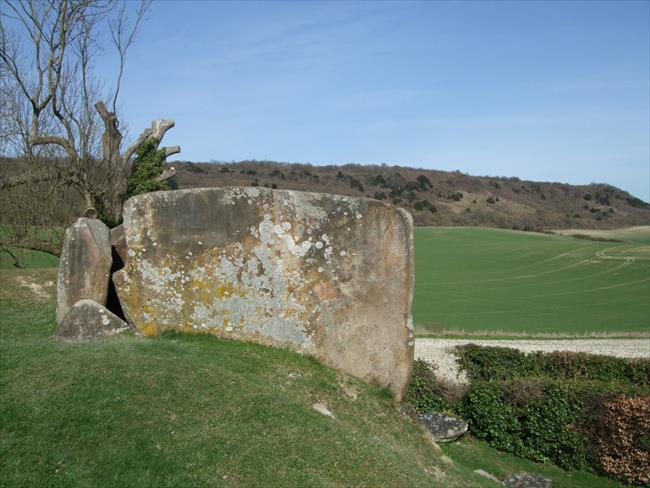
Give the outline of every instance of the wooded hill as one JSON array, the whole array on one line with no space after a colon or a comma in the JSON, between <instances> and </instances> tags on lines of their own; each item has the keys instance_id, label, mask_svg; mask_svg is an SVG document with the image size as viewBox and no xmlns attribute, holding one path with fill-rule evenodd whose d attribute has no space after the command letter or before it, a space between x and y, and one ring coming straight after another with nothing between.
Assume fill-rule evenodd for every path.
<instances>
[{"instance_id":1,"label":"wooded hill","mask_svg":"<svg viewBox=\"0 0 650 488\"><path fill-rule=\"evenodd\" d=\"M412 214L416 225L455 225L496 227L529 230L572 228L612 228L650 224L650 205L622 190L606 184L573 185L551 182L536 182L504 177L472 176L458 172L451 172L382 165L315 166L306 164L292 164L253 160L234 163L207 163L173 162L177 174L172 183L174 188L214 187L219 186L263 186L273 188L332 193L383 200L405 208Z\"/></svg>"}]
</instances>

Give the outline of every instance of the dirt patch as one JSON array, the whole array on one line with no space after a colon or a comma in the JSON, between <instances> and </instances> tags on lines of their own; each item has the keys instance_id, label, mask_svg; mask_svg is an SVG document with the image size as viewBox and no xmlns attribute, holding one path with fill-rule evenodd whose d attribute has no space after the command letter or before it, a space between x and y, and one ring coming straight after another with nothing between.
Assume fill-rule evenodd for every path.
<instances>
[{"instance_id":1,"label":"dirt patch","mask_svg":"<svg viewBox=\"0 0 650 488\"><path fill-rule=\"evenodd\" d=\"M4 300L23 302L35 301L40 302L44 302L55 298L56 292L56 282L57 268L41 268L43 269L21 270L6 269L0 270L0 296Z\"/></svg>"},{"instance_id":2,"label":"dirt patch","mask_svg":"<svg viewBox=\"0 0 650 488\"><path fill-rule=\"evenodd\" d=\"M17 276L16 281L20 287L29 289L35 298L40 301L45 301L53 297L55 287L54 286L54 281L50 280L43 282L32 281L29 276Z\"/></svg>"}]
</instances>

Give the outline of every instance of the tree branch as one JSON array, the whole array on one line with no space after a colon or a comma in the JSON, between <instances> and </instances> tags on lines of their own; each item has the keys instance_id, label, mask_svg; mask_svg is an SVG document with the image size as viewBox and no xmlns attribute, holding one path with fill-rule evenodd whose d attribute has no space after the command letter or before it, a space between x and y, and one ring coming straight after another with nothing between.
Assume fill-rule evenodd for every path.
<instances>
[{"instance_id":1,"label":"tree branch","mask_svg":"<svg viewBox=\"0 0 650 488\"><path fill-rule=\"evenodd\" d=\"M133 155L139 148L145 142L151 137L153 133L152 129L146 128L140 135L123 154L123 158L125 162L129 161Z\"/></svg>"},{"instance_id":2,"label":"tree branch","mask_svg":"<svg viewBox=\"0 0 650 488\"><path fill-rule=\"evenodd\" d=\"M153 132L153 137L158 140L158 142L162 141L166 132L175 126L174 120L168 119L160 119L152 121L151 128Z\"/></svg>"},{"instance_id":3,"label":"tree branch","mask_svg":"<svg viewBox=\"0 0 650 488\"><path fill-rule=\"evenodd\" d=\"M154 181L164 181L169 179L175 176L176 172L175 168L173 167L169 167L171 168L166 168L158 177L154 178Z\"/></svg>"},{"instance_id":4,"label":"tree branch","mask_svg":"<svg viewBox=\"0 0 650 488\"><path fill-rule=\"evenodd\" d=\"M46 145L51 144L58 145L64 149L72 160L74 160L78 157L74 147L65 139L61 137L55 136L38 136L30 140L32 145Z\"/></svg>"},{"instance_id":5,"label":"tree branch","mask_svg":"<svg viewBox=\"0 0 650 488\"><path fill-rule=\"evenodd\" d=\"M180 153L182 151L181 150L180 146L176 145L177 146L166 147L164 148L165 152L165 157L168 157L174 154Z\"/></svg>"}]
</instances>

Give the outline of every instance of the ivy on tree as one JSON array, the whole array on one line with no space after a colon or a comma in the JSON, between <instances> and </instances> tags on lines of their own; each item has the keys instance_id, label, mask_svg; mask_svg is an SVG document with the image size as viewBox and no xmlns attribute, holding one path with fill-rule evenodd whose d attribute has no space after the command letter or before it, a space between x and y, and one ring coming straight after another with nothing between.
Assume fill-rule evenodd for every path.
<instances>
[{"instance_id":1,"label":"ivy on tree","mask_svg":"<svg viewBox=\"0 0 650 488\"><path fill-rule=\"evenodd\" d=\"M167 182L158 179L164 169L164 164L166 156L166 149L158 149L155 140L148 140L137 150L137 154L133 164L131 175L127 178L127 197L131 197L139 194L155 191L171 189Z\"/></svg>"}]
</instances>

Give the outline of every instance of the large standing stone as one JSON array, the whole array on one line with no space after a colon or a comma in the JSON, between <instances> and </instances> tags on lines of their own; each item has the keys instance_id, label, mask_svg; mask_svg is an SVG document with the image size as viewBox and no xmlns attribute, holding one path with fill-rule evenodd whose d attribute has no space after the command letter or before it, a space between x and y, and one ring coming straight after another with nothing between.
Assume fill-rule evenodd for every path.
<instances>
[{"instance_id":1,"label":"large standing stone","mask_svg":"<svg viewBox=\"0 0 650 488\"><path fill-rule=\"evenodd\" d=\"M128 257L126 267L113 277L125 315L145 335L156 335L166 330L208 333L270 345L285 346L314 356L322 362L373 383L389 387L400 400L411 376L414 338L411 322L411 304L414 278L412 220L408 212L375 200L322 194L252 188L212 188L142 194L127 201L123 211Z\"/></svg>"},{"instance_id":2,"label":"large standing stone","mask_svg":"<svg viewBox=\"0 0 650 488\"><path fill-rule=\"evenodd\" d=\"M72 306L81 299L92 299L101 305L105 305L108 291L112 261L110 240L108 227L99 220L81 217L66 230L60 260L57 282L57 321L60 325Z\"/></svg>"},{"instance_id":3,"label":"large standing stone","mask_svg":"<svg viewBox=\"0 0 650 488\"><path fill-rule=\"evenodd\" d=\"M76 341L92 339L114 335L131 329L131 327L103 306L93 300L83 299L74 304L65 317L58 329L55 335L63 339Z\"/></svg>"}]
</instances>

